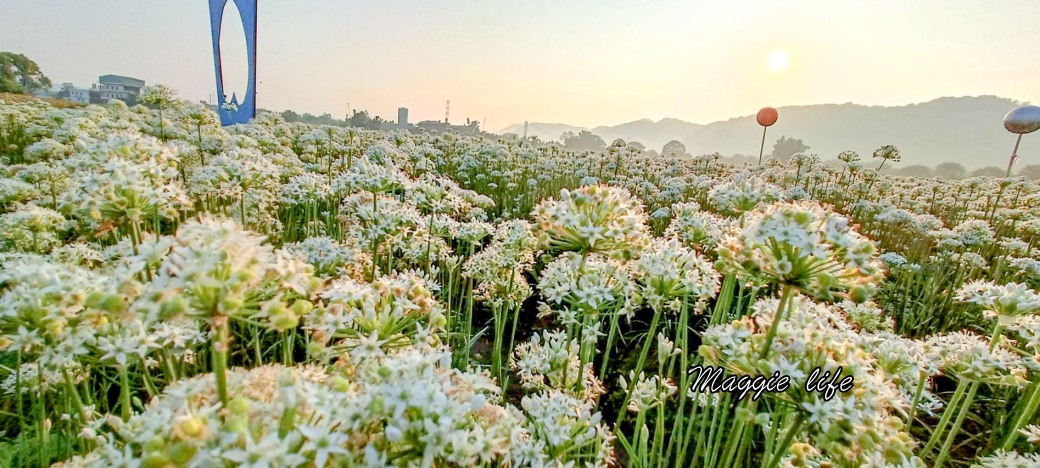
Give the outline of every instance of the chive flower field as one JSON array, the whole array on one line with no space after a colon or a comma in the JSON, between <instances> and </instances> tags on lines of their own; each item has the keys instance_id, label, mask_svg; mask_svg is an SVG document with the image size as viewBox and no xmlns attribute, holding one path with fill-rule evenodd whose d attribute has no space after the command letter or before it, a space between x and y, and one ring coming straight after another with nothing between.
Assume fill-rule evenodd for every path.
<instances>
[{"instance_id":1,"label":"chive flower field","mask_svg":"<svg viewBox=\"0 0 1040 468\"><path fill-rule=\"evenodd\" d=\"M574 152L513 137L493 139L286 123L278 114L262 113L249 124L221 127L213 110L178 99L162 86L144 89L141 105L110 104L60 109L39 101L0 103L0 465L81 467L330 467L809 467L1040 466L1040 431L1040 187L1022 178L926 179L883 175L854 152L841 153L841 167L804 154L754 167L723 164L717 155L668 159L617 140L603 152ZM897 148L883 145L876 154L880 160L900 159Z\"/></svg>"}]
</instances>

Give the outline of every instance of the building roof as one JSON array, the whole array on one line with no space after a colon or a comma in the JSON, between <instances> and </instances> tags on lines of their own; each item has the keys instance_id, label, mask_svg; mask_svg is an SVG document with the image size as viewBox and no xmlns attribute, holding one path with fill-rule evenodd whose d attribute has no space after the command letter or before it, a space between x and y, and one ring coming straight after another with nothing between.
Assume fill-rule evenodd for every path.
<instances>
[{"instance_id":1,"label":"building roof","mask_svg":"<svg viewBox=\"0 0 1040 468\"><path fill-rule=\"evenodd\" d=\"M145 86L145 81L135 78L117 75L103 75L99 77L99 83L106 84L119 84L124 86L137 87L141 87Z\"/></svg>"}]
</instances>

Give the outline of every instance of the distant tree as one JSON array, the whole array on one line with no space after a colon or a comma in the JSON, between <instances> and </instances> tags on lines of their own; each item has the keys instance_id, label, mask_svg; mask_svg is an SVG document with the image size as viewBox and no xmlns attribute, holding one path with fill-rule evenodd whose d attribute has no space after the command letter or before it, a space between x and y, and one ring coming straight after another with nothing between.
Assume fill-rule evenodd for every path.
<instances>
[{"instance_id":1,"label":"distant tree","mask_svg":"<svg viewBox=\"0 0 1040 468\"><path fill-rule=\"evenodd\" d=\"M606 144L603 139L587 130L582 130L576 135L571 132L565 133L563 137L563 144L566 149L578 151L604 151L606 148Z\"/></svg>"},{"instance_id":2,"label":"distant tree","mask_svg":"<svg viewBox=\"0 0 1040 468\"><path fill-rule=\"evenodd\" d=\"M148 86L143 88L140 93L139 100L142 104L155 106L158 108L161 139L166 140L164 131L163 114L164 108L169 108L177 103L176 91L164 85L160 85Z\"/></svg>"},{"instance_id":3,"label":"distant tree","mask_svg":"<svg viewBox=\"0 0 1040 468\"><path fill-rule=\"evenodd\" d=\"M802 140L793 138L789 138L783 136L774 144L771 156L781 161L786 162L791 156L808 151L810 147L802 142Z\"/></svg>"},{"instance_id":4,"label":"distant tree","mask_svg":"<svg viewBox=\"0 0 1040 468\"><path fill-rule=\"evenodd\" d=\"M967 172L963 165L958 163L948 162L946 163L941 163L935 167L934 174L937 176L949 179L959 179L964 177Z\"/></svg>"},{"instance_id":5,"label":"distant tree","mask_svg":"<svg viewBox=\"0 0 1040 468\"><path fill-rule=\"evenodd\" d=\"M371 129L376 123L371 119L366 111L354 111L353 115L349 118L346 125L359 128L366 128Z\"/></svg>"},{"instance_id":6,"label":"distant tree","mask_svg":"<svg viewBox=\"0 0 1040 468\"><path fill-rule=\"evenodd\" d=\"M61 84L61 89L55 96L60 99L64 99L69 100L71 93L71 91L75 86L71 83L66 82Z\"/></svg>"},{"instance_id":7,"label":"distant tree","mask_svg":"<svg viewBox=\"0 0 1040 468\"><path fill-rule=\"evenodd\" d=\"M1036 180L1040 179L1040 165L1033 164L1029 165L1025 165L1018 171L1018 175L1030 180Z\"/></svg>"},{"instance_id":8,"label":"distant tree","mask_svg":"<svg viewBox=\"0 0 1040 468\"><path fill-rule=\"evenodd\" d=\"M923 165L911 165L900 169L895 172L903 176L926 177L930 177L934 174L930 167Z\"/></svg>"},{"instance_id":9,"label":"distant tree","mask_svg":"<svg viewBox=\"0 0 1040 468\"><path fill-rule=\"evenodd\" d=\"M631 141L627 143L630 148L634 148L640 151L645 151L646 149L645 145L637 141Z\"/></svg>"},{"instance_id":10,"label":"distant tree","mask_svg":"<svg viewBox=\"0 0 1040 468\"><path fill-rule=\"evenodd\" d=\"M44 75L36 63L24 55L10 52L0 52L0 92L17 93L21 94L30 93L36 90L42 90L49 89L52 85L51 80Z\"/></svg>"},{"instance_id":11,"label":"distant tree","mask_svg":"<svg viewBox=\"0 0 1040 468\"><path fill-rule=\"evenodd\" d=\"M1002 177L1006 174L1006 170L995 166L990 166L982 168L973 171L969 174L973 177L987 176L994 177Z\"/></svg>"},{"instance_id":12,"label":"distant tree","mask_svg":"<svg viewBox=\"0 0 1040 468\"><path fill-rule=\"evenodd\" d=\"M668 157L678 157L686 155L686 149L684 145L680 142L676 140L672 140L665 144L662 150L661 155Z\"/></svg>"},{"instance_id":13,"label":"distant tree","mask_svg":"<svg viewBox=\"0 0 1040 468\"><path fill-rule=\"evenodd\" d=\"M884 145L873 152L873 158L878 158L883 159L876 172L880 172L886 162L890 160L894 162L898 162L902 159L899 151L894 145Z\"/></svg>"}]
</instances>

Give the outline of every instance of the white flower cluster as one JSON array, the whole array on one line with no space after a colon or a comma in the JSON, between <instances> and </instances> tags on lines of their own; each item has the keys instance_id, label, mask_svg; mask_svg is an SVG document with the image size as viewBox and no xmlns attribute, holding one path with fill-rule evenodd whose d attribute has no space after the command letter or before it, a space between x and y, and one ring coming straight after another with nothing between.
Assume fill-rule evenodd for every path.
<instances>
[{"instance_id":1,"label":"white flower cluster","mask_svg":"<svg viewBox=\"0 0 1040 468\"><path fill-rule=\"evenodd\" d=\"M535 391L556 390L572 394L582 399L592 401L604 393L604 388L593 370L593 364L588 362L582 370L579 355L580 347L577 340L568 339L567 334L561 331L544 331L540 334L534 334L529 341L518 345L510 358L510 366L518 375L523 388Z\"/></svg>"},{"instance_id":2,"label":"white flower cluster","mask_svg":"<svg viewBox=\"0 0 1040 468\"><path fill-rule=\"evenodd\" d=\"M686 302L693 311L701 312L716 295L720 285L720 279L711 262L674 239L654 238L639 258L630 263L633 275L641 286L640 291L641 298L655 310L666 309L673 313L679 313Z\"/></svg>"},{"instance_id":3,"label":"white flower cluster","mask_svg":"<svg viewBox=\"0 0 1040 468\"><path fill-rule=\"evenodd\" d=\"M979 280L966 284L959 289L956 296L958 300L978 305L985 307L1003 320L1013 320L1016 316L1031 314L1040 308L1040 294L1026 285L1014 282L1003 285L997 285L988 281Z\"/></svg>"},{"instance_id":4,"label":"white flower cluster","mask_svg":"<svg viewBox=\"0 0 1040 468\"><path fill-rule=\"evenodd\" d=\"M559 199L547 199L534 208L532 215L539 231L539 238L543 248L555 251L602 252L617 255L629 255L643 246L648 240L647 217L640 202L626 190L604 185L594 185L571 191L566 189L560 192Z\"/></svg>"},{"instance_id":5,"label":"white flower cluster","mask_svg":"<svg viewBox=\"0 0 1040 468\"><path fill-rule=\"evenodd\" d=\"M325 357L349 358L356 363L385 355L388 350L410 346L416 343L438 345L443 337L445 318L441 305L435 300L427 280L414 273L397 273L378 278L370 284L347 278L335 280L319 294L325 303L304 317L304 328L310 332L316 346L323 347L320 354Z\"/></svg>"},{"instance_id":6,"label":"white flower cluster","mask_svg":"<svg viewBox=\"0 0 1040 468\"><path fill-rule=\"evenodd\" d=\"M787 392L762 395L783 404L792 405L805 415L806 429L796 440L809 443L834 463L858 465L878 459L897 464L913 459L914 440L904 429L903 421L897 416L908 403L886 372L865 349L857 332L838 312L797 295L787 309L787 317L777 325L773 315L780 301L773 299L761 300L753 306L753 314L724 325L711 327L705 331L699 353L709 364L723 367L740 375L769 376L775 372L790 377L791 385ZM808 391L804 384L814 371L835 373L840 366L844 375L853 377L853 388L847 392L837 392L829 399L819 392ZM772 335L772 353L764 358L760 352Z\"/></svg>"},{"instance_id":7,"label":"white flower cluster","mask_svg":"<svg viewBox=\"0 0 1040 468\"><path fill-rule=\"evenodd\" d=\"M802 291L820 298L830 298L835 292L850 291L860 297L856 288L871 288L880 279L882 272L875 244L852 228L848 219L809 201L795 204L776 204L752 213L747 213L742 228L736 230L722 242L718 251L725 271L730 271L752 280L795 287Z\"/></svg>"},{"instance_id":8,"label":"white flower cluster","mask_svg":"<svg viewBox=\"0 0 1040 468\"><path fill-rule=\"evenodd\" d=\"M780 188L747 171L742 171L732 175L728 181L714 188L708 193L708 197L716 208L723 213L738 215L755 209L766 204L783 199Z\"/></svg>"}]
</instances>

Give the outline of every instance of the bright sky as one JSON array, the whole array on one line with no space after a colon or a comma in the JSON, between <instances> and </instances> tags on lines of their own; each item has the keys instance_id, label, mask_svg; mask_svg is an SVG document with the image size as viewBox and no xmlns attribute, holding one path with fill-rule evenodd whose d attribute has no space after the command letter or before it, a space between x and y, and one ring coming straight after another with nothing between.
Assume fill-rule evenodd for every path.
<instances>
[{"instance_id":1,"label":"bright sky","mask_svg":"<svg viewBox=\"0 0 1040 468\"><path fill-rule=\"evenodd\" d=\"M988 94L1040 103L1040 0L913 0L757 2L736 0L440 1L259 1L258 104L266 109L345 115L349 106L394 120L398 106L410 107L410 120L443 119L445 101L450 98L452 122L484 118L493 131L524 120L590 126L616 124L638 119L671 117L702 123L753 113L763 106L852 102L875 105L899 105L947 96ZM0 49L21 52L36 60L53 81L88 85L103 74L122 74L174 86L186 99L206 99L215 91L207 6L205 1L50 0L46 1L0 0ZM244 54L223 58L229 74L244 76ZM245 50L238 40L225 44L225 51Z\"/></svg>"}]
</instances>

